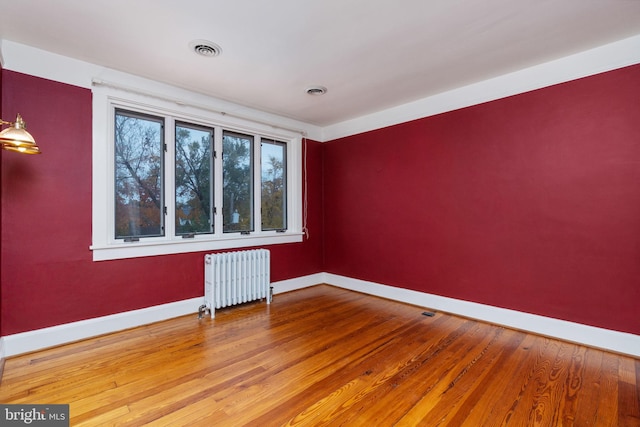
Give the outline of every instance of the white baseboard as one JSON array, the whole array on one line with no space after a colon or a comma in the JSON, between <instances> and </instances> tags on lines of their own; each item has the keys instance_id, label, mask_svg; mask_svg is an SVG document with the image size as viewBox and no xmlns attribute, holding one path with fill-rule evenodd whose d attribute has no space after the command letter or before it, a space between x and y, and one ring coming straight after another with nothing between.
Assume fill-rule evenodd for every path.
<instances>
[{"instance_id":1,"label":"white baseboard","mask_svg":"<svg viewBox=\"0 0 640 427\"><path fill-rule=\"evenodd\" d=\"M304 288L320 284L325 283L325 273L318 273L316 274L310 275L297 278L274 282L271 284L273 288L274 294L278 294Z\"/></svg>"},{"instance_id":2,"label":"white baseboard","mask_svg":"<svg viewBox=\"0 0 640 427\"><path fill-rule=\"evenodd\" d=\"M420 292L359 280L327 273L324 276L324 283L364 293L420 306L509 327L571 342L640 358L640 335L625 333L527 313Z\"/></svg>"},{"instance_id":3,"label":"white baseboard","mask_svg":"<svg viewBox=\"0 0 640 427\"><path fill-rule=\"evenodd\" d=\"M203 303L203 296L190 299L96 318L10 335L0 338L0 358L18 355L72 342L109 333L115 332L188 314L197 313L198 309ZM324 277L322 273L272 283L274 294L286 292L323 283Z\"/></svg>"},{"instance_id":4,"label":"white baseboard","mask_svg":"<svg viewBox=\"0 0 640 427\"><path fill-rule=\"evenodd\" d=\"M197 313L199 307L203 302L203 297L180 301L96 318L10 335L4 337L7 357L43 349L92 337L160 321L193 313Z\"/></svg>"},{"instance_id":5,"label":"white baseboard","mask_svg":"<svg viewBox=\"0 0 640 427\"><path fill-rule=\"evenodd\" d=\"M636 357L640 357L640 336L516 311L399 288L328 273L320 273L272 283L274 295L323 283L376 296L505 326L512 328ZM0 359L3 355L8 357L147 324L197 312L198 308L203 302L203 296L190 299L107 316L10 335L0 338Z\"/></svg>"},{"instance_id":6,"label":"white baseboard","mask_svg":"<svg viewBox=\"0 0 640 427\"><path fill-rule=\"evenodd\" d=\"M0 383L1 385L4 369L5 359L4 338L5 337L0 337Z\"/></svg>"}]
</instances>

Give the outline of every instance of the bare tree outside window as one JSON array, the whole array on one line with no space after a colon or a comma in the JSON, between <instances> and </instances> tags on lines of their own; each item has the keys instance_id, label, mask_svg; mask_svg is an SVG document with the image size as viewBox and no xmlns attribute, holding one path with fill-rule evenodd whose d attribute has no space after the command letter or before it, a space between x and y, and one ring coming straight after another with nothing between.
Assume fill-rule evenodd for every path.
<instances>
[{"instance_id":1,"label":"bare tree outside window","mask_svg":"<svg viewBox=\"0 0 640 427\"><path fill-rule=\"evenodd\" d=\"M175 223L176 235L183 235L213 233L213 226L211 204L213 188L212 171L212 157L213 129L182 123L176 124L175 141L176 152L175 157Z\"/></svg>"},{"instance_id":2,"label":"bare tree outside window","mask_svg":"<svg viewBox=\"0 0 640 427\"><path fill-rule=\"evenodd\" d=\"M115 239L138 237L164 236L163 164L163 119L116 109L115 120Z\"/></svg>"},{"instance_id":3,"label":"bare tree outside window","mask_svg":"<svg viewBox=\"0 0 640 427\"><path fill-rule=\"evenodd\" d=\"M113 221L108 221L108 235L112 236L105 245L116 244L118 251L135 247L135 253L154 254L169 247L168 254L194 250L209 250L209 241L220 247L248 246L246 242L261 244L261 232L272 241L295 241L287 231L292 225L289 217L292 199L287 184L290 179L287 161L299 146L286 139L279 140L247 131L220 128L199 118L178 117L147 109L136 111L127 106L113 105L112 127L113 131L111 159L104 159L113 163L113 200L105 203L105 208L113 208L112 214Z\"/></svg>"},{"instance_id":4,"label":"bare tree outside window","mask_svg":"<svg viewBox=\"0 0 640 427\"><path fill-rule=\"evenodd\" d=\"M223 135L223 229L224 233L235 232L248 232L254 230L253 202L253 137L246 135L225 131Z\"/></svg>"},{"instance_id":5,"label":"bare tree outside window","mask_svg":"<svg viewBox=\"0 0 640 427\"><path fill-rule=\"evenodd\" d=\"M282 230L287 228L286 217L286 144L282 142L264 139L262 139L261 148L261 202L262 230Z\"/></svg>"}]
</instances>

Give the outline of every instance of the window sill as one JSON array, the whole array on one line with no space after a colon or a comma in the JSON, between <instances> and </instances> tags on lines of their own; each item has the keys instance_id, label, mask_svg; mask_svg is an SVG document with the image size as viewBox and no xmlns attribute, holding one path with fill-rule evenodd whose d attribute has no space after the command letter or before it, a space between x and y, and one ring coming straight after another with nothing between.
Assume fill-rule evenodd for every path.
<instances>
[{"instance_id":1,"label":"window sill","mask_svg":"<svg viewBox=\"0 0 640 427\"><path fill-rule=\"evenodd\" d=\"M93 261L100 261L152 256L197 252L201 252L279 244L303 242L303 233L295 232L287 232L285 233L273 233L243 236L235 234L228 236L212 238L203 238L198 235L195 239L167 240L154 240L150 239L137 242L123 243L116 243L108 245L93 245L89 247L93 252Z\"/></svg>"}]
</instances>

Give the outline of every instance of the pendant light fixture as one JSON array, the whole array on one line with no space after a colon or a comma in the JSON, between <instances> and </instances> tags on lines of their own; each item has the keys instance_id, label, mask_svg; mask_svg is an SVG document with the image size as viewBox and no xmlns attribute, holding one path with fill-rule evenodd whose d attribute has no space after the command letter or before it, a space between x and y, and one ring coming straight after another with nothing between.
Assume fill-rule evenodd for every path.
<instances>
[{"instance_id":1,"label":"pendant light fixture","mask_svg":"<svg viewBox=\"0 0 640 427\"><path fill-rule=\"evenodd\" d=\"M0 132L0 143L3 149L24 154L42 154L32 135L26 131L26 125L20 114L18 114L15 122L8 122L0 119L0 125L7 124L11 126Z\"/></svg>"}]
</instances>

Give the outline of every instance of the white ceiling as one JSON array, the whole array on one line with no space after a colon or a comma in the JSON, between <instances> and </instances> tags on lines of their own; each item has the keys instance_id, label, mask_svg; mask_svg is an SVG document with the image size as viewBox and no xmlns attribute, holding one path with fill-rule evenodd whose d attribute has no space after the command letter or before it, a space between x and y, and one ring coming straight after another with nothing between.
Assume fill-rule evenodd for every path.
<instances>
[{"instance_id":1,"label":"white ceiling","mask_svg":"<svg viewBox=\"0 0 640 427\"><path fill-rule=\"evenodd\" d=\"M420 99L449 90L640 34L640 0L258 0L0 0L0 38L148 78L318 126L326 126ZM222 47L222 54L214 58L198 56L190 50L189 43L196 39L210 40ZM329 92L322 96L309 96L304 90L311 85L325 85Z\"/></svg>"}]
</instances>

